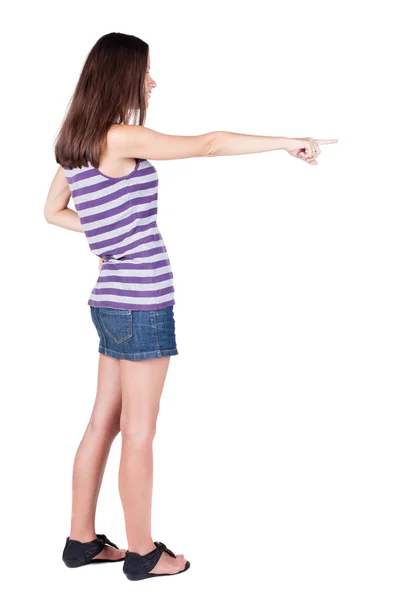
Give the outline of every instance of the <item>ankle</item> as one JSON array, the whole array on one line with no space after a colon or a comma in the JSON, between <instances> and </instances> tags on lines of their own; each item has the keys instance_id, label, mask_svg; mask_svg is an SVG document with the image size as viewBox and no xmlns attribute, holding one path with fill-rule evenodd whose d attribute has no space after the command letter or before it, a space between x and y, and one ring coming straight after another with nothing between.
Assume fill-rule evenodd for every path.
<instances>
[{"instance_id":1,"label":"ankle","mask_svg":"<svg viewBox=\"0 0 399 600\"><path fill-rule=\"evenodd\" d=\"M150 541L142 543L135 543L130 545L129 543L128 547L128 551L132 553L137 553L143 556L143 555L147 554L156 548L155 544L154 544L151 539Z\"/></svg>"},{"instance_id":2,"label":"ankle","mask_svg":"<svg viewBox=\"0 0 399 600\"><path fill-rule=\"evenodd\" d=\"M71 540L76 540L82 543L90 542L96 539L96 533L90 532L85 532L76 530L71 530L71 532L69 536Z\"/></svg>"}]
</instances>

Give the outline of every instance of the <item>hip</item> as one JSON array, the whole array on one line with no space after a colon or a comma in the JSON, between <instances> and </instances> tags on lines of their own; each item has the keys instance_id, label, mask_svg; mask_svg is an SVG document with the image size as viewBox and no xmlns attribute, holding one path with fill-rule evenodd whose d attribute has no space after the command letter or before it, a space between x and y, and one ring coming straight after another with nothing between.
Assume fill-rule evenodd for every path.
<instances>
[{"instance_id":1,"label":"hip","mask_svg":"<svg viewBox=\"0 0 399 600\"><path fill-rule=\"evenodd\" d=\"M140 360L178 354L176 342L176 330L174 312L174 305L159 309L151 310L141 310L98 307L90 305L91 318L99 337L99 352L118 358L130 360Z\"/></svg>"}]
</instances>

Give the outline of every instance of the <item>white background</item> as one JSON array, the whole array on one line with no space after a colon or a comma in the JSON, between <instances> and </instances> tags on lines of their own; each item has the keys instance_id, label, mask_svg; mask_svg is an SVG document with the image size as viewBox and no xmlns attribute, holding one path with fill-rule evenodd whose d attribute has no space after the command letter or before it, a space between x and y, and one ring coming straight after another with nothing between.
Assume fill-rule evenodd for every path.
<instances>
[{"instance_id":1,"label":"white background","mask_svg":"<svg viewBox=\"0 0 399 600\"><path fill-rule=\"evenodd\" d=\"M398 599L398 392L399 326L398 311L397 62L397 29L389 2L177 2L21 2L5 14L2 35L3 80L2 167L2 304L3 396L2 405L2 585L11 584L6 597L77 598L107 597L192 599L242 597L293 600ZM154 450L153 536L190 560L192 568L183 575L130 583L122 573L122 563L73 570L65 567L60 557L70 525L71 477L74 456L90 415L96 392L98 340L86 303L98 275L98 259L90 251L84 235L47 224L42 213L48 190L57 169L52 146L87 54L100 36L113 31L137 35L150 45L151 73L156 83L145 125L162 133L192 135L218 130L286 137L339 138L338 144L323 147L318 166L311 166L280 151L247 155L154 162L159 175L159 224L174 271L176 332L179 355L172 357L162 399ZM96 530L126 548L125 528L117 484L121 436L117 437L111 451L98 503Z\"/></svg>"}]
</instances>

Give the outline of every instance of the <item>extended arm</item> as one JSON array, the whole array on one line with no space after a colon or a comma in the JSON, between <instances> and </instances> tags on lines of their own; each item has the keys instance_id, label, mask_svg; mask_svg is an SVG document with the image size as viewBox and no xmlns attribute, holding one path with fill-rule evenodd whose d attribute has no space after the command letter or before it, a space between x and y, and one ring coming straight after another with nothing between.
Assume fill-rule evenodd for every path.
<instances>
[{"instance_id":1,"label":"extended arm","mask_svg":"<svg viewBox=\"0 0 399 600\"><path fill-rule=\"evenodd\" d=\"M294 157L302 159L311 164L318 164L315 160L320 153L319 144L326 144L337 143L337 139L290 138L279 136L271 136L251 135L225 131L214 131L194 136L180 136L164 134L139 125L115 125L110 128L108 143L109 152L117 158L132 157L141 157L151 160L168 160L195 157L208 157L247 154L265 152L273 150L285 150Z\"/></svg>"}]
</instances>

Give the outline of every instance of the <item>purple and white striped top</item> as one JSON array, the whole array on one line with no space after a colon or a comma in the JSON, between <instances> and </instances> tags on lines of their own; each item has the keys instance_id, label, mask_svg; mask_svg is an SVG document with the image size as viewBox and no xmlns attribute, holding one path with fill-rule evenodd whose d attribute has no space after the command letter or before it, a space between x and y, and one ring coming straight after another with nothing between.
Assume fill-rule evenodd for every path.
<instances>
[{"instance_id":1,"label":"purple and white striped top","mask_svg":"<svg viewBox=\"0 0 399 600\"><path fill-rule=\"evenodd\" d=\"M92 166L71 169L63 168L70 189L73 202L92 252L105 260L96 283L92 290L87 304L96 307L106 307L120 309L149 310L158 310L175 304L173 280L173 276L166 248L157 224L158 175L154 166L147 159L136 159L136 168L126 176L115 178L107 176Z\"/></svg>"}]
</instances>

